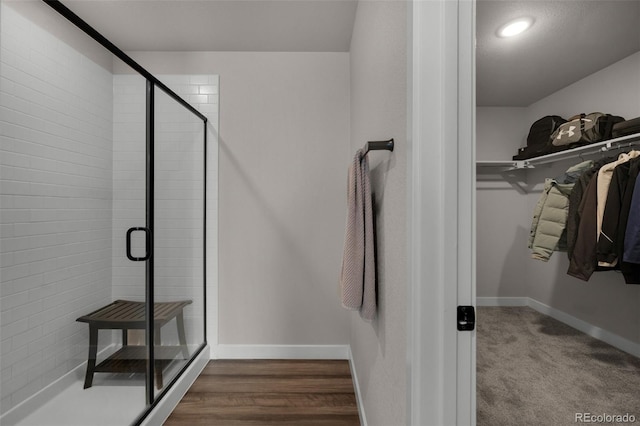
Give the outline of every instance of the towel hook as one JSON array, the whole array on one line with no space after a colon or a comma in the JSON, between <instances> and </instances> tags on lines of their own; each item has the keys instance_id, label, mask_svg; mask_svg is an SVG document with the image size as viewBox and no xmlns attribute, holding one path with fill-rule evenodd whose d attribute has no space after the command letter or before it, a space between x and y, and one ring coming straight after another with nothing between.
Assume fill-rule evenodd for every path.
<instances>
[{"instance_id":1,"label":"towel hook","mask_svg":"<svg viewBox=\"0 0 640 426\"><path fill-rule=\"evenodd\" d=\"M394 151L394 139L392 138L385 141L368 141L363 148L364 152L365 156L369 151L374 150L383 150Z\"/></svg>"}]
</instances>

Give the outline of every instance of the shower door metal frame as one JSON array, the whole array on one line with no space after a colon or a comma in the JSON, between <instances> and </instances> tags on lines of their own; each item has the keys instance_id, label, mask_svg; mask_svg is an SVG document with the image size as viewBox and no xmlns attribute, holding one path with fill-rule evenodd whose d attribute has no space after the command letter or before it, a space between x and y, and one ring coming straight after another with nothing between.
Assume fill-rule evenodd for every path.
<instances>
[{"instance_id":1,"label":"shower door metal frame","mask_svg":"<svg viewBox=\"0 0 640 426\"><path fill-rule=\"evenodd\" d=\"M147 360L146 379L146 409L134 422L135 426L141 424L153 409L172 387L207 345L206 300L206 204L207 186L206 182L207 170L207 118L191 105L130 57L58 0L41 0L44 2L146 79L146 221L147 234L146 238L150 239L151 253L145 264L146 331ZM203 121L203 162L204 166L203 177L204 186L203 199L203 331L203 343L198 347L180 370L165 387L156 396L154 386L154 330L153 321L148 319L153 318L154 294L154 258L153 254L154 218L154 152L155 134L154 130L155 118L154 114L155 88L159 88L169 96Z\"/></svg>"},{"instance_id":2,"label":"shower door metal frame","mask_svg":"<svg viewBox=\"0 0 640 426\"><path fill-rule=\"evenodd\" d=\"M146 80L146 180L146 227L151 231L145 236L149 239L148 244L151 248L153 254L155 229L154 210L155 199L154 195L155 171L154 167L155 151L155 135L154 126L155 100L154 85L150 80ZM154 255L151 254L145 264L145 309L146 323L145 338L147 350L146 369L146 405L151 405L155 398L154 380L155 358L154 351L155 341L154 324L150 319L154 318L154 304L155 300L154 289Z\"/></svg>"}]
</instances>

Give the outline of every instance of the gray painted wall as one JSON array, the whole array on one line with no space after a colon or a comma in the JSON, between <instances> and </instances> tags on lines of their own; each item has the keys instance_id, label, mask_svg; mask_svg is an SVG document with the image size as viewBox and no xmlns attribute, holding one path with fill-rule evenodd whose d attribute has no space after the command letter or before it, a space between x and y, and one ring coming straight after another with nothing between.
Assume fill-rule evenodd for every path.
<instances>
[{"instance_id":1,"label":"gray painted wall","mask_svg":"<svg viewBox=\"0 0 640 426\"><path fill-rule=\"evenodd\" d=\"M518 297L525 293L525 282L522 278L522 259L528 258L527 241L529 230L524 224L523 218L530 215L526 195L519 191L500 174L478 174L477 179L477 191L476 195L477 211L477 260L476 277L478 297ZM525 108L513 107L478 107L476 113L477 161L508 160L516 153L519 146L525 145L529 125L525 122ZM518 171L511 175L516 178L526 177L525 171Z\"/></svg>"},{"instance_id":2,"label":"gray painted wall","mask_svg":"<svg viewBox=\"0 0 640 426\"><path fill-rule=\"evenodd\" d=\"M580 159L560 162L527 171L522 179L531 191L525 195L518 193L514 187L497 181L487 184L487 177L479 176L478 191L478 231L477 294L481 297L527 296L582 320L635 342L640 342L640 313L637 308L640 298L640 286L626 285L621 275L615 272L596 272L587 283L566 275L568 260L565 253L555 253L548 263L531 259L526 245L533 210L538 199L544 178L557 176ZM527 107L523 116L525 137L531 123L544 115L555 114L567 117L577 113L599 111L616 114L629 118L640 116L640 81L637 77L640 64L639 52ZM494 140L488 140L481 129L500 127L506 121L518 113L506 108L488 115L487 108L478 108L478 158L483 158L480 153L489 149ZM512 155L519 144L514 143L508 154ZM496 145L509 147L495 140ZM523 137L509 134L509 138ZM493 253L486 255L489 247Z\"/></svg>"},{"instance_id":3,"label":"gray painted wall","mask_svg":"<svg viewBox=\"0 0 640 426\"><path fill-rule=\"evenodd\" d=\"M220 74L220 200L219 343L230 344L351 344L369 425L404 425L406 416L406 150L406 4L402 2L360 2L350 53L230 53L210 52L188 53L134 52L130 55L154 74L213 73ZM345 220L346 174L351 155L366 141L395 137L396 151L370 154L373 187L378 204L379 316L373 323L365 323L360 317L341 308L337 291Z\"/></svg>"},{"instance_id":4,"label":"gray painted wall","mask_svg":"<svg viewBox=\"0 0 640 426\"><path fill-rule=\"evenodd\" d=\"M349 53L338 53L135 52L130 55L152 72L158 74L198 74L211 73L220 75L219 235L219 344L348 344L348 312L341 308L338 296L338 283L345 218L346 172L349 144Z\"/></svg>"},{"instance_id":5,"label":"gray painted wall","mask_svg":"<svg viewBox=\"0 0 640 426\"><path fill-rule=\"evenodd\" d=\"M526 115L527 109L520 107L478 107L476 110L476 134L477 144L476 161L483 161L510 160L516 152L518 147L526 145L526 137L530 126L526 122Z\"/></svg>"},{"instance_id":6,"label":"gray painted wall","mask_svg":"<svg viewBox=\"0 0 640 426\"><path fill-rule=\"evenodd\" d=\"M377 199L378 317L371 323L364 322L357 313L352 313L350 342L360 391L368 424L372 426L406 425L406 331L407 325L406 308L407 262L406 258L407 232L406 165L407 99L406 73L407 55L406 23L407 15L405 2L372 1L359 3L351 43L351 155L368 140L381 140L394 136L396 145L395 152L373 152L369 154L373 190Z\"/></svg>"}]
</instances>

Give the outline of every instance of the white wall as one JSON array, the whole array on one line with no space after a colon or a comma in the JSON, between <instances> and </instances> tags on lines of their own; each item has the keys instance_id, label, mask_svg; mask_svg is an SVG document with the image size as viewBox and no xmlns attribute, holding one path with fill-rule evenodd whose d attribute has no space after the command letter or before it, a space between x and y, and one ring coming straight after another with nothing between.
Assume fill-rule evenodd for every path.
<instances>
[{"instance_id":1,"label":"white wall","mask_svg":"<svg viewBox=\"0 0 640 426\"><path fill-rule=\"evenodd\" d=\"M508 182L503 174L478 174L476 192L477 212L477 248L476 288L478 297L510 297L521 296L525 291L525 283L522 277L522 258L528 258L527 242L529 231L522 218L530 215L526 195ZM517 152L518 147L525 145L529 126L525 119L526 108L514 107L478 107L476 111L477 160L510 160ZM519 180L527 176L525 171L517 171L510 174L509 179Z\"/></svg>"},{"instance_id":2,"label":"white wall","mask_svg":"<svg viewBox=\"0 0 640 426\"><path fill-rule=\"evenodd\" d=\"M527 123L527 119L525 115L528 109L519 107L478 107L476 110L476 138L477 136L476 153L477 161L486 161L509 160L516 154L519 147L526 146L526 138L530 126Z\"/></svg>"},{"instance_id":3,"label":"white wall","mask_svg":"<svg viewBox=\"0 0 640 426\"><path fill-rule=\"evenodd\" d=\"M112 82L111 73L21 16L3 2L1 12L1 55L0 118L2 122L1 163L1 222L2 254L0 295L1 311L1 348L2 414L86 360L89 328L75 319L111 301Z\"/></svg>"},{"instance_id":4,"label":"white wall","mask_svg":"<svg viewBox=\"0 0 640 426\"><path fill-rule=\"evenodd\" d=\"M505 184L492 183L495 188L487 190L487 182L478 182L478 296L491 297L526 296L622 337L640 343L640 313L637 308L640 298L640 286L626 285L618 272L596 272L588 283L566 275L568 264L566 253L555 253L547 263L531 259L528 250L522 255L522 246L526 247L533 212L545 177L555 177L580 160L576 159L539 167L522 173L520 180L529 187L529 193L523 196L514 189L505 189ZM637 74L640 69L640 51L527 107L523 116L525 133L533 122L545 115L556 114L566 118L577 113L598 111L620 115L628 119L640 116L640 81ZM500 118L482 113L485 108L478 108L478 152L493 141L481 141L482 134L479 129L500 125ZM516 234L513 245L507 245L508 237L493 239L485 229L499 229L506 223L504 235ZM491 214L491 205L514 211L518 217L506 217L502 214ZM498 241L496 252L491 254L490 261L482 262L487 247L493 248ZM495 281L500 274L500 285ZM490 272L494 267L499 273Z\"/></svg>"},{"instance_id":5,"label":"white wall","mask_svg":"<svg viewBox=\"0 0 640 426\"><path fill-rule=\"evenodd\" d=\"M349 149L349 54L341 53L132 52L131 56L154 74L190 74L215 73L220 75L219 249L219 343L226 345L241 344L295 345L348 343L348 313L341 308L337 290L345 219L346 177L346 161Z\"/></svg>"},{"instance_id":6,"label":"white wall","mask_svg":"<svg viewBox=\"0 0 640 426\"><path fill-rule=\"evenodd\" d=\"M407 2L368 1L358 5L351 46L351 142L350 157L369 140L395 139L395 152L377 151L369 152L372 186L377 205L378 315L372 323L364 322L356 312L351 314L350 341L360 394L368 426L406 425L407 393L406 363L407 331L407 225L406 196L407 160L406 156L407 122Z\"/></svg>"},{"instance_id":7,"label":"white wall","mask_svg":"<svg viewBox=\"0 0 640 426\"><path fill-rule=\"evenodd\" d=\"M638 76L640 72L640 51L567 87L531 105L527 109L526 120L531 123L544 115L555 114L568 118L573 115L581 113L600 112L623 116L628 119L640 116L640 80Z\"/></svg>"}]
</instances>

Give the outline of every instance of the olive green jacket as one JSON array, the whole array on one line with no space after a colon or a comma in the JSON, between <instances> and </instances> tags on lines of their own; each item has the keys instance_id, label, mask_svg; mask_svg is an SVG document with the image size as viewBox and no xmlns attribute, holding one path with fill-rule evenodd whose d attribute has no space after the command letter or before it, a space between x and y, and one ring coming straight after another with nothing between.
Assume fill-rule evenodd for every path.
<instances>
[{"instance_id":1,"label":"olive green jacket","mask_svg":"<svg viewBox=\"0 0 640 426\"><path fill-rule=\"evenodd\" d=\"M569 203L569 196L579 176L593 165L593 161L586 161L570 168L558 179L545 179L544 189L534 211L528 246L532 251L532 258L544 261L548 261L554 251L566 251L566 229Z\"/></svg>"}]
</instances>

